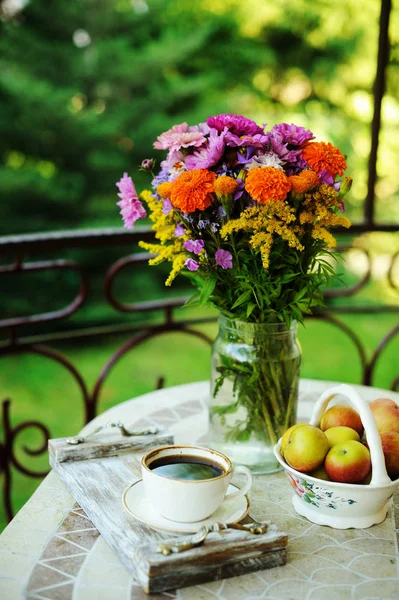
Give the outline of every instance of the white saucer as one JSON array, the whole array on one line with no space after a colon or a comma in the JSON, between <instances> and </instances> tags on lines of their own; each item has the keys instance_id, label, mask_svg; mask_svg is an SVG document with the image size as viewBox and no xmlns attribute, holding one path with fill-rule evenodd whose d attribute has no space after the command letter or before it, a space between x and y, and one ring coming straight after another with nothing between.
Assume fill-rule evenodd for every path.
<instances>
[{"instance_id":1,"label":"white saucer","mask_svg":"<svg viewBox=\"0 0 399 600\"><path fill-rule=\"evenodd\" d=\"M122 502L125 509L131 516L153 528L173 532L179 532L193 533L203 526L218 521L228 524L236 523L248 514L250 505L249 500L245 495L228 501L228 495L239 488L230 483L227 493L226 498L216 511L209 517L201 521L186 523L177 522L169 520L156 513L155 511L145 498L144 487L141 479L126 488L122 496Z\"/></svg>"}]
</instances>

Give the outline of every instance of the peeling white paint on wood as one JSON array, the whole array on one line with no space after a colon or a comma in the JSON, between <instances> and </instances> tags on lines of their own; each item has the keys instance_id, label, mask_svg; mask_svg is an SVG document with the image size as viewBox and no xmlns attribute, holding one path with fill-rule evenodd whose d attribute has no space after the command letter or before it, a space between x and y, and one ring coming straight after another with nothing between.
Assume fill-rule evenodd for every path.
<instances>
[{"instance_id":1,"label":"peeling white paint on wood","mask_svg":"<svg viewBox=\"0 0 399 600\"><path fill-rule=\"evenodd\" d=\"M158 542L170 539L173 534L156 531L129 516L123 508L121 498L125 488L140 477L140 459L143 453L130 450L119 455L84 459L80 451L78 460L65 460L65 455L61 453L62 462L56 460L57 452L53 452L50 459L51 466L121 561L147 593L155 593L230 577L285 564L287 559L287 535L278 531L276 525L270 524L267 533L256 535L246 531L230 529L209 533L203 545L181 553L164 556L157 552Z\"/></svg>"},{"instance_id":2,"label":"peeling white paint on wood","mask_svg":"<svg viewBox=\"0 0 399 600\"><path fill-rule=\"evenodd\" d=\"M110 431L106 432L102 432L101 437L91 439L79 444L72 445L67 442L67 438L58 438L49 440L48 447L50 457L59 463L69 461L75 461L106 457L116 455L122 452L136 450L146 450L156 446L170 445L174 443L173 435L165 430L160 429L156 435L152 434L130 437L124 437L118 432Z\"/></svg>"}]
</instances>

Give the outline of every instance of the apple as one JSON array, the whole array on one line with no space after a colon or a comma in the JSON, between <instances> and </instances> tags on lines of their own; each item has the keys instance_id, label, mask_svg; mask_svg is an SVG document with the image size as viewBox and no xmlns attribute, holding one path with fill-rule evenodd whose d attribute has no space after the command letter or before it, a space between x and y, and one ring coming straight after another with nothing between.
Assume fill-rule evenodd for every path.
<instances>
[{"instance_id":1,"label":"apple","mask_svg":"<svg viewBox=\"0 0 399 600\"><path fill-rule=\"evenodd\" d=\"M326 455L329 450L329 443L325 434L317 427L309 425L303 425L292 430L285 448L284 457L286 461L290 466L299 471L304 473L312 471L320 466L323 462Z\"/></svg>"},{"instance_id":2,"label":"apple","mask_svg":"<svg viewBox=\"0 0 399 600\"><path fill-rule=\"evenodd\" d=\"M344 483L362 483L370 472L371 466L370 452L363 444L358 441L352 440L347 441L336 445L331 448L328 453L325 460L324 465L327 475L332 481Z\"/></svg>"},{"instance_id":3,"label":"apple","mask_svg":"<svg viewBox=\"0 0 399 600\"><path fill-rule=\"evenodd\" d=\"M384 453L387 472L392 479L396 479L399 475L399 433L395 431L391 431L389 432L385 432L381 434L382 449Z\"/></svg>"},{"instance_id":4,"label":"apple","mask_svg":"<svg viewBox=\"0 0 399 600\"><path fill-rule=\"evenodd\" d=\"M360 483L363 485L369 485L371 481L372 477L372 471L370 471L370 472L365 479Z\"/></svg>"},{"instance_id":5,"label":"apple","mask_svg":"<svg viewBox=\"0 0 399 600\"><path fill-rule=\"evenodd\" d=\"M302 423L297 423L299 424L295 424L285 431L285 432L282 437L281 449L281 453L284 457L284 452L290 436L292 431L298 427L306 424Z\"/></svg>"},{"instance_id":6,"label":"apple","mask_svg":"<svg viewBox=\"0 0 399 600\"><path fill-rule=\"evenodd\" d=\"M330 480L325 470L324 466L321 466L308 474L311 475L311 476L322 480L329 481L331 481Z\"/></svg>"},{"instance_id":7,"label":"apple","mask_svg":"<svg viewBox=\"0 0 399 600\"><path fill-rule=\"evenodd\" d=\"M320 424L320 428L324 431L333 427L342 426L348 427L358 432L359 436L362 436L364 428L359 415L352 407L338 403L327 410L322 417Z\"/></svg>"},{"instance_id":8,"label":"apple","mask_svg":"<svg viewBox=\"0 0 399 600\"><path fill-rule=\"evenodd\" d=\"M396 402L388 398L379 398L372 401L369 405L377 425L380 434L391 431L399 432L399 407Z\"/></svg>"},{"instance_id":9,"label":"apple","mask_svg":"<svg viewBox=\"0 0 399 600\"><path fill-rule=\"evenodd\" d=\"M337 444L350 440L360 441L360 437L357 431L351 428L344 426L338 426L334 427L331 427L324 432L328 439L330 444L330 448Z\"/></svg>"}]
</instances>

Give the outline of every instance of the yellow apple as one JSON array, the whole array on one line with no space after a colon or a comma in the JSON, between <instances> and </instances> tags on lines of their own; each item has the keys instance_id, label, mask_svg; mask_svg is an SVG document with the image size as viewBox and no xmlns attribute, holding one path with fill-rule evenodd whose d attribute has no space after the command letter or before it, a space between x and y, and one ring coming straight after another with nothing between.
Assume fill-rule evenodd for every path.
<instances>
[{"instance_id":1,"label":"yellow apple","mask_svg":"<svg viewBox=\"0 0 399 600\"><path fill-rule=\"evenodd\" d=\"M360 441L360 437L357 431L351 428L344 426L338 426L334 427L331 427L324 432L328 439L330 444L330 448L337 444L350 440Z\"/></svg>"},{"instance_id":2,"label":"yellow apple","mask_svg":"<svg viewBox=\"0 0 399 600\"><path fill-rule=\"evenodd\" d=\"M338 403L327 410L322 417L320 424L320 428L324 431L332 427L343 426L351 428L358 432L360 437L363 433L364 428L359 415L352 407Z\"/></svg>"},{"instance_id":3,"label":"yellow apple","mask_svg":"<svg viewBox=\"0 0 399 600\"><path fill-rule=\"evenodd\" d=\"M370 472L371 466L370 452L363 444L358 441L352 440L347 441L336 445L331 448L328 453L325 460L324 465L328 476L332 481L344 483L362 483Z\"/></svg>"},{"instance_id":4,"label":"yellow apple","mask_svg":"<svg viewBox=\"0 0 399 600\"><path fill-rule=\"evenodd\" d=\"M298 427L301 426L306 425L302 423L299 423L292 426L288 429L285 432L282 437L281 449L281 453L284 457L284 452L290 436L292 431Z\"/></svg>"},{"instance_id":5,"label":"yellow apple","mask_svg":"<svg viewBox=\"0 0 399 600\"><path fill-rule=\"evenodd\" d=\"M284 457L286 461L290 466L299 471L304 473L312 471L317 468L322 464L329 449L329 443L327 437L319 428L309 425L304 425L293 429L289 437L288 442L285 448Z\"/></svg>"},{"instance_id":6,"label":"yellow apple","mask_svg":"<svg viewBox=\"0 0 399 600\"><path fill-rule=\"evenodd\" d=\"M394 400L386 398L378 398L370 403L370 407L377 425L380 434L387 432L394 431L399 432L399 407Z\"/></svg>"}]
</instances>

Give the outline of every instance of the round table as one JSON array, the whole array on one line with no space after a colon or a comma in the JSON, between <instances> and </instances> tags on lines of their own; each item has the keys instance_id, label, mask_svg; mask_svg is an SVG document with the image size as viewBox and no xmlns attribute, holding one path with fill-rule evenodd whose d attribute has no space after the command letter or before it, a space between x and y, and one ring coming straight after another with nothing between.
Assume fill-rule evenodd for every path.
<instances>
[{"instance_id":1,"label":"round table","mask_svg":"<svg viewBox=\"0 0 399 600\"><path fill-rule=\"evenodd\" d=\"M292 492L283 472L256 477L251 493L251 514L256 520L269 519L289 535L288 562L285 566L148 597L137 584L102 538L97 530L52 471L0 536L0 597L4 600L23 598L61 600L107 600L157 598L171 598L193 600L289 599L324 600L354 600L384 598L399 598L399 558L398 554L399 496L395 495L391 511L383 523L364 530L338 530L313 524L296 514L291 503ZM207 425L208 382L200 382L156 391L125 402L100 415L84 428L84 434L107 421L121 419L124 424L138 426L155 424L167 427L174 434L176 443L193 443L204 435ZM300 380L299 420L308 420L315 401L321 393L337 383L312 380ZM386 395L399 402L399 394L380 389L354 386L367 401Z\"/></svg>"}]
</instances>

